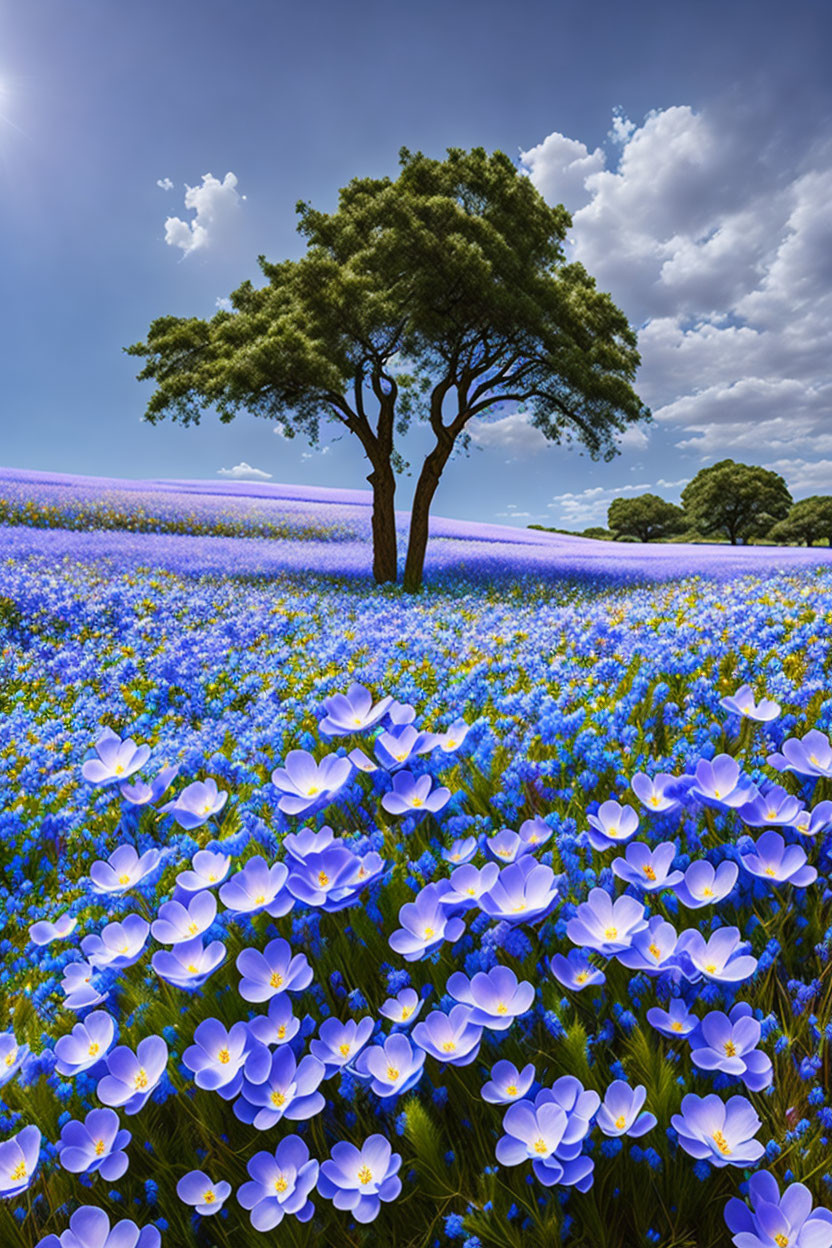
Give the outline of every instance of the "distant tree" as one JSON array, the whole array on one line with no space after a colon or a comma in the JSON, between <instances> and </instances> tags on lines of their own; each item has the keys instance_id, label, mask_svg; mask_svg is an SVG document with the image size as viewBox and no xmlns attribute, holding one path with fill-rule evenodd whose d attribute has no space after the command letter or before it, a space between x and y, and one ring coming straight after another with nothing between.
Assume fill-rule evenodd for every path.
<instances>
[{"instance_id":1,"label":"distant tree","mask_svg":"<svg viewBox=\"0 0 832 1248\"><path fill-rule=\"evenodd\" d=\"M832 547L832 496L811 496L797 502L793 505L785 518L777 523L770 531L768 536L776 542L797 543L805 542L807 546L812 546L815 542L826 538Z\"/></svg>"},{"instance_id":2,"label":"distant tree","mask_svg":"<svg viewBox=\"0 0 832 1248\"><path fill-rule=\"evenodd\" d=\"M572 220L563 206L551 207L505 153L449 148L447 161L433 160L402 147L398 180L357 178L340 191L338 211L325 215L298 201L299 231L309 242L303 258L273 263L257 258L268 285L256 290L247 279L229 296L233 311L219 310L210 320L165 316L152 321L146 340L123 349L148 361L137 377L157 382L144 418L198 425L203 409L214 405L221 421L230 422L241 408L280 424L288 438L300 434L317 445L322 419L358 438L371 467L374 576L378 582L396 581L395 474L407 466L394 442L416 418L428 424L433 436L415 487L403 588L412 592L421 586L431 504L443 471L454 450L467 449L470 423L500 403L531 404L530 423L552 441L582 443L592 458L616 455L615 434L650 416L631 386L640 360L635 335L625 316L579 263L567 263L562 245Z\"/></svg>"},{"instance_id":3,"label":"distant tree","mask_svg":"<svg viewBox=\"0 0 832 1248\"><path fill-rule=\"evenodd\" d=\"M600 526L592 526L582 531L580 535L586 538L601 540L609 540L613 535L610 530Z\"/></svg>"},{"instance_id":4,"label":"distant tree","mask_svg":"<svg viewBox=\"0 0 832 1248\"><path fill-rule=\"evenodd\" d=\"M662 539L682 531L685 527L685 520L681 508L655 495L649 493L628 499L621 498L613 500L608 510L607 524L615 539L630 537L642 542Z\"/></svg>"},{"instance_id":5,"label":"distant tree","mask_svg":"<svg viewBox=\"0 0 832 1248\"><path fill-rule=\"evenodd\" d=\"M765 535L776 521L785 518L792 504L792 499L784 479L776 472L726 459L700 471L684 488L681 495L686 523L705 537L723 533L733 545L748 542L750 538Z\"/></svg>"}]
</instances>

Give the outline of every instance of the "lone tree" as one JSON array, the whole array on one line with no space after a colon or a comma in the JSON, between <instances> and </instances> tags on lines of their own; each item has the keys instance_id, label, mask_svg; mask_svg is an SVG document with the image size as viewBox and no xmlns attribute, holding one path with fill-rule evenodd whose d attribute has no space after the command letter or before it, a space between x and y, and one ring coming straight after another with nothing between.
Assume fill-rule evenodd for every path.
<instances>
[{"instance_id":1,"label":"lone tree","mask_svg":"<svg viewBox=\"0 0 832 1248\"><path fill-rule=\"evenodd\" d=\"M786 516L792 504L792 499L784 480L778 473L756 466L751 466L726 459L700 471L684 488L681 495L685 517L690 527L704 535L725 534L732 545L747 543L751 537L765 535L776 521Z\"/></svg>"},{"instance_id":2,"label":"lone tree","mask_svg":"<svg viewBox=\"0 0 832 1248\"><path fill-rule=\"evenodd\" d=\"M317 446L322 418L357 437L372 468L367 478L373 489L373 571L377 582L396 582L395 473L408 466L394 444L415 419L428 422L434 437L415 486L403 586L412 593L421 587L431 504L443 470L455 448L468 449L470 423L501 402L531 403L531 423L553 442L582 442L593 459L616 454L615 433L650 416L631 386L640 360L635 333L622 312L579 263L566 263L562 245L572 220L562 206L550 207L505 153L449 148L444 163L401 148L399 179L355 179L339 192L339 210L325 215L298 201L298 231L308 239L307 253L298 261L257 261L268 284L256 290L247 279L229 296L233 311L219 310L210 320L165 316L151 322L146 341L123 349L148 361L137 377L157 382L144 417L153 424L167 417L186 425L199 423L203 408L214 406L222 422L230 422L241 408L280 424L288 438L300 433Z\"/></svg>"},{"instance_id":3,"label":"lone tree","mask_svg":"<svg viewBox=\"0 0 832 1248\"><path fill-rule=\"evenodd\" d=\"M612 502L608 510L608 526L616 539L623 537L633 537L642 542L662 539L682 531L686 526L682 509L655 495L649 493L629 499L619 498Z\"/></svg>"},{"instance_id":4,"label":"lone tree","mask_svg":"<svg viewBox=\"0 0 832 1248\"><path fill-rule=\"evenodd\" d=\"M770 530L769 537L776 542L797 543L805 542L810 548L815 542L825 538L832 547L832 496L811 496L795 503L785 517Z\"/></svg>"}]
</instances>

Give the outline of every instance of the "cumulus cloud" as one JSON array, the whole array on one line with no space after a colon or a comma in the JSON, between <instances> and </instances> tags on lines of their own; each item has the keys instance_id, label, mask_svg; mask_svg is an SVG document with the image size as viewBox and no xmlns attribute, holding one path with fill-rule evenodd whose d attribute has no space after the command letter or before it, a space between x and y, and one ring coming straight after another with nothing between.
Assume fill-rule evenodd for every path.
<instances>
[{"instance_id":1,"label":"cumulus cloud","mask_svg":"<svg viewBox=\"0 0 832 1248\"><path fill-rule=\"evenodd\" d=\"M243 460L241 463L231 468L223 468L219 469L217 474L226 477L237 480L253 479L254 480L266 480L271 478L272 474L251 466Z\"/></svg>"},{"instance_id":2,"label":"cumulus cloud","mask_svg":"<svg viewBox=\"0 0 832 1248\"><path fill-rule=\"evenodd\" d=\"M177 217L168 217L165 222L165 241L168 245L180 248L185 255L214 246L226 236L232 227L241 203L246 198L237 192L237 177L229 171L221 182L210 173L203 175L201 186L191 187L186 185L185 206L196 214L190 222Z\"/></svg>"},{"instance_id":3,"label":"cumulus cloud","mask_svg":"<svg viewBox=\"0 0 832 1248\"><path fill-rule=\"evenodd\" d=\"M832 459L813 460L809 461L802 459L780 459L765 464L764 466L780 474L785 479L794 498L797 499L817 494L824 495L832 495Z\"/></svg>"},{"instance_id":4,"label":"cumulus cloud","mask_svg":"<svg viewBox=\"0 0 832 1248\"><path fill-rule=\"evenodd\" d=\"M570 257L582 261L638 328L642 363L636 388L680 451L708 460L741 450L759 462L764 452L801 454L807 459L832 450L828 416L832 394L829 344L832 325L832 143L779 134L776 120L736 100L730 108L723 102L698 111L684 104L650 112L638 126L617 111L610 134L611 157L556 132L521 156L528 175L550 204L562 200L573 215Z\"/></svg>"},{"instance_id":5,"label":"cumulus cloud","mask_svg":"<svg viewBox=\"0 0 832 1248\"><path fill-rule=\"evenodd\" d=\"M484 448L492 448L506 452L513 458L522 458L536 454L545 447L552 445L542 432L530 424L527 414L516 411L506 416L485 422L475 421L470 426L471 439L475 444Z\"/></svg>"},{"instance_id":6,"label":"cumulus cloud","mask_svg":"<svg viewBox=\"0 0 832 1248\"><path fill-rule=\"evenodd\" d=\"M231 312L233 311L233 306L229 297L217 297L215 301L215 306L220 309Z\"/></svg>"},{"instance_id":7,"label":"cumulus cloud","mask_svg":"<svg viewBox=\"0 0 832 1248\"><path fill-rule=\"evenodd\" d=\"M172 189L174 185L173 181L170 178L166 177L165 178L157 180L156 185L162 189L166 191Z\"/></svg>"},{"instance_id":8,"label":"cumulus cloud","mask_svg":"<svg viewBox=\"0 0 832 1248\"><path fill-rule=\"evenodd\" d=\"M655 487L644 483L610 488L598 486L588 488L580 492L568 492L557 495L546 505L548 509L557 513L555 518L559 527L577 530L593 526L606 525L607 511L611 502L617 497L639 495L655 491Z\"/></svg>"}]
</instances>

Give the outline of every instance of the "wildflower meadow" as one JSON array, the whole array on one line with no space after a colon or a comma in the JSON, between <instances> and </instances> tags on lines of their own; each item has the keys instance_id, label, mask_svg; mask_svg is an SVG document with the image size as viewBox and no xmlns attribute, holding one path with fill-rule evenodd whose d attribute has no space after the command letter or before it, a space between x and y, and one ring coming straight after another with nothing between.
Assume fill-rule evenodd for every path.
<instances>
[{"instance_id":1,"label":"wildflower meadow","mask_svg":"<svg viewBox=\"0 0 832 1248\"><path fill-rule=\"evenodd\" d=\"M828 1248L832 1243L829 1058L832 1035L832 696L832 567L824 550L624 546L436 521L421 595L370 580L366 512L355 498L271 503L230 487L218 502L170 488L138 504L119 488L6 478L0 534L0 913L3 1021L0 1036L0 1243L31 1248L247 1248L269 1243L427 1248L637 1248Z\"/></svg>"}]
</instances>

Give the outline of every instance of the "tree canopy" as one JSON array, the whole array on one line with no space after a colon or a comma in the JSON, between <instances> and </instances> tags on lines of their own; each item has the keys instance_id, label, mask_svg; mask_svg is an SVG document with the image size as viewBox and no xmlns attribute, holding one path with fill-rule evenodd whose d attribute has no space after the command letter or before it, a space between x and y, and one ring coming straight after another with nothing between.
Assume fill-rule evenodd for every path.
<instances>
[{"instance_id":1,"label":"tree canopy","mask_svg":"<svg viewBox=\"0 0 832 1248\"><path fill-rule=\"evenodd\" d=\"M792 499L784 479L777 473L758 466L752 466L725 459L700 471L684 488L681 495L685 518L689 525L704 536L722 534L734 545L748 542L752 537L765 535L776 521L786 516L792 504Z\"/></svg>"},{"instance_id":2,"label":"tree canopy","mask_svg":"<svg viewBox=\"0 0 832 1248\"><path fill-rule=\"evenodd\" d=\"M655 495L648 493L630 499L620 498L613 500L608 510L608 526L615 538L630 537L642 542L664 539L685 530L685 519L681 508Z\"/></svg>"},{"instance_id":3,"label":"tree canopy","mask_svg":"<svg viewBox=\"0 0 832 1248\"><path fill-rule=\"evenodd\" d=\"M826 539L832 547L832 496L811 496L795 503L784 518L772 528L769 534L770 538L777 542L805 542L807 546L811 546L817 541Z\"/></svg>"},{"instance_id":4,"label":"tree canopy","mask_svg":"<svg viewBox=\"0 0 832 1248\"><path fill-rule=\"evenodd\" d=\"M553 442L580 442L594 459L616 454L615 434L650 416L632 387L639 360L635 333L623 313L579 263L567 263L562 245L572 219L562 206L550 207L505 153L449 148L444 162L402 148L399 179L356 178L340 191L338 211L326 215L300 200L298 230L308 241L303 258L270 264L262 254L257 260L267 284L257 289L247 279L229 296L233 311L219 310L210 320L163 316L152 321L146 339L123 349L147 360L137 379L156 382L144 419L196 424L211 405L226 423L242 409L280 424L287 437L300 435L317 445L322 421L357 436L369 462L373 501L373 569L377 581L396 581L395 474L407 466L395 442L415 419L429 424L434 439L419 472L413 500L404 584L412 592L421 585L431 503L445 466L455 449L466 448L471 422L504 401L530 408L530 423Z\"/></svg>"}]
</instances>

